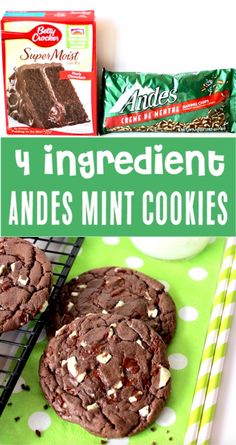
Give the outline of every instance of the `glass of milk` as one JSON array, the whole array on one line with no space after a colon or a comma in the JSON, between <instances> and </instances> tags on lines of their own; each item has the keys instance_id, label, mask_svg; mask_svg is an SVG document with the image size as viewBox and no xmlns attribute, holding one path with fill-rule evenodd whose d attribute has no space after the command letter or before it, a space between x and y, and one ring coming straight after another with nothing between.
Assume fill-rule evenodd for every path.
<instances>
[{"instance_id":1,"label":"glass of milk","mask_svg":"<svg viewBox=\"0 0 236 445\"><path fill-rule=\"evenodd\" d=\"M143 253L149 255L158 259L167 260L176 260L189 258L198 254L208 245L211 238L207 237L131 237L130 239L137 249L138 249Z\"/></svg>"}]
</instances>

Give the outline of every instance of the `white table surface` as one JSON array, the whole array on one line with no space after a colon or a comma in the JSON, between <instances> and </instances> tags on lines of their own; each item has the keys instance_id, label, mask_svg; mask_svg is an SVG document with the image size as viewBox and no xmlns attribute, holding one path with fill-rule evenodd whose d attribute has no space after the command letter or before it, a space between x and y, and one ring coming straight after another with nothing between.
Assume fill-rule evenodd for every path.
<instances>
[{"instance_id":1,"label":"white table surface","mask_svg":"<svg viewBox=\"0 0 236 445\"><path fill-rule=\"evenodd\" d=\"M99 68L105 65L108 69L123 70L165 72L191 71L205 69L228 67L236 67L235 36L235 0L199 0L195 2L187 0L147 0L143 2L135 0L121 0L114 2L107 0L66 0L41 0L33 4L31 0L0 0L0 16L7 10L28 10L37 9L45 10L50 9L55 10L95 9L98 23L98 60ZM236 332L236 315L230 337L228 351L225 362L223 377L212 434L211 445L236 445L236 439L236 350L235 346ZM0 114L4 112L3 102L2 73L0 73ZM4 119L0 119L0 134L5 135Z\"/></svg>"}]
</instances>

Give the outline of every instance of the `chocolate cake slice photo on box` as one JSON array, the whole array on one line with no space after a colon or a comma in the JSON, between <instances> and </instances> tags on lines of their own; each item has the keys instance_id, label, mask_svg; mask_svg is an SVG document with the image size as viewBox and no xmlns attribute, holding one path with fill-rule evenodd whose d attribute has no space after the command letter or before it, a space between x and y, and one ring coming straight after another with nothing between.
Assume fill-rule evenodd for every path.
<instances>
[{"instance_id":1,"label":"chocolate cake slice photo on box","mask_svg":"<svg viewBox=\"0 0 236 445\"><path fill-rule=\"evenodd\" d=\"M10 76L7 94L8 112L9 116L21 123L34 127L47 129L69 125L83 124L90 121L85 109L72 84L71 80L60 78L60 74L65 70L61 63L37 64L23 65L17 68L14 73Z\"/></svg>"}]
</instances>

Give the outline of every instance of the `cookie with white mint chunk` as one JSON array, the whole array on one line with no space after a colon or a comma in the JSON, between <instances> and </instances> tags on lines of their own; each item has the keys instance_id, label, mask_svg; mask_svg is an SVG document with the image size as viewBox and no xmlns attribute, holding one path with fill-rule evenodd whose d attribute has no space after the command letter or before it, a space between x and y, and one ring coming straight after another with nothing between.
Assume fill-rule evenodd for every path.
<instances>
[{"instance_id":1,"label":"cookie with white mint chunk","mask_svg":"<svg viewBox=\"0 0 236 445\"><path fill-rule=\"evenodd\" d=\"M142 430L154 421L164 407L170 393L170 375L165 343L155 331L143 321L134 319L128 319L118 315L107 315L89 314L76 319L69 324L63 326L50 341L41 359L39 371L41 387L48 402L58 415L65 420L79 424L94 435L110 438L123 437L134 434Z\"/></svg>"},{"instance_id":2,"label":"cookie with white mint chunk","mask_svg":"<svg viewBox=\"0 0 236 445\"><path fill-rule=\"evenodd\" d=\"M148 323L163 339L165 343L169 343L174 334L176 326L176 310L175 305L170 295L166 292L163 284L155 279L131 269L119 267L107 267L105 268L94 269L84 273L65 284L50 311L49 316L47 330L49 337L53 336L57 330L77 317L83 315L90 313L105 314L116 314L131 318L140 319Z\"/></svg>"},{"instance_id":3,"label":"cookie with white mint chunk","mask_svg":"<svg viewBox=\"0 0 236 445\"><path fill-rule=\"evenodd\" d=\"M39 312L43 312L46 308L51 289L52 277L51 265L45 253L28 241L21 238L0 237L0 333L7 331L16 329L26 324Z\"/></svg>"}]
</instances>

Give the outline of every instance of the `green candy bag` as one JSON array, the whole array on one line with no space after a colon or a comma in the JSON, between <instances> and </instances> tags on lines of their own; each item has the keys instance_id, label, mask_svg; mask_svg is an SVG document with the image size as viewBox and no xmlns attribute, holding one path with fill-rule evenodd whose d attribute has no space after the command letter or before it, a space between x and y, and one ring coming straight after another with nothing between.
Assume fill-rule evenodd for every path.
<instances>
[{"instance_id":1,"label":"green candy bag","mask_svg":"<svg viewBox=\"0 0 236 445\"><path fill-rule=\"evenodd\" d=\"M232 86L231 103L230 101L231 109L231 132L232 132L236 133L236 70L233 70L232 81Z\"/></svg>"},{"instance_id":2,"label":"green candy bag","mask_svg":"<svg viewBox=\"0 0 236 445\"><path fill-rule=\"evenodd\" d=\"M190 73L185 73L173 75L167 74L112 72L104 69L102 84L102 108L101 133L120 132L215 132L236 132L236 77L235 70L229 69L220 69Z\"/></svg>"}]
</instances>

